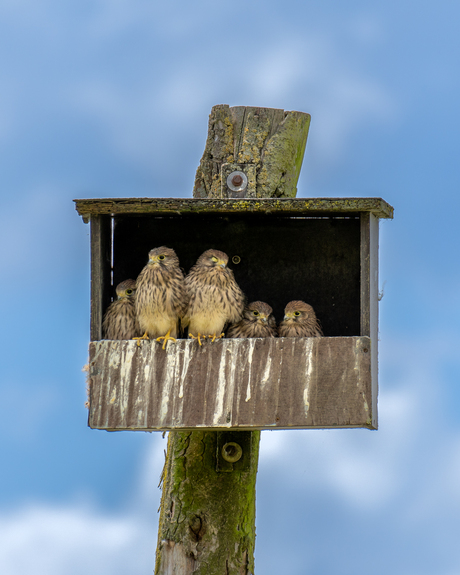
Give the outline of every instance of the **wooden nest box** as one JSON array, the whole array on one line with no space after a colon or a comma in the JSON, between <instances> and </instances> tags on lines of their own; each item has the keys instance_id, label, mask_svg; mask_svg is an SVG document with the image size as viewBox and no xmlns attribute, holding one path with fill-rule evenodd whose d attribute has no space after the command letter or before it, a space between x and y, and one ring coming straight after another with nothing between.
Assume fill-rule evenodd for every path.
<instances>
[{"instance_id":1,"label":"wooden nest box","mask_svg":"<svg viewBox=\"0 0 460 575\"><path fill-rule=\"evenodd\" d=\"M215 106L211 113L206 148L195 180L194 199L150 198L76 200L77 211L91 226L91 317L89 426L109 430L223 429L228 427L236 430L347 427L377 428L378 262L378 218L393 218L393 208L380 198L295 199L296 188L310 121L308 114L261 108ZM213 248L226 252L237 281L250 302L260 300L272 306L277 321L282 320L287 302L300 299L312 305L322 326L325 338L222 339L199 346L196 340L183 339L168 343L165 350L157 342L102 341L102 319L119 282L129 278L135 279L146 263L149 250L160 245L174 248L186 273L206 249Z\"/></svg>"},{"instance_id":2,"label":"wooden nest box","mask_svg":"<svg viewBox=\"0 0 460 575\"><path fill-rule=\"evenodd\" d=\"M328 427L377 427L378 259L378 220L392 217L392 208L379 198L220 200L142 198L76 200L77 210L91 226L91 271L90 426L99 429L132 429L147 430L233 427L241 429ZM114 293L114 286L128 278L135 279L146 263L149 250L162 245L173 247L187 272L202 252L211 247L227 252L237 281L250 301L261 300L271 304L278 322L282 319L285 305L291 300L302 299L313 306L323 328L324 338L228 339L208 341L200 348L197 341L184 339L168 343L165 351L155 342L112 341L102 340L101 321Z\"/></svg>"}]
</instances>

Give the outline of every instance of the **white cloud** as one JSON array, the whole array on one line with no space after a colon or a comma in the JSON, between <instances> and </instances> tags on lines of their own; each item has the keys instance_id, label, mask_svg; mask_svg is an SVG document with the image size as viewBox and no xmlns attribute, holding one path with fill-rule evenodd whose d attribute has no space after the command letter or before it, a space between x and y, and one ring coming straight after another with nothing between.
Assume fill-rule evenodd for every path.
<instances>
[{"instance_id":1,"label":"white cloud","mask_svg":"<svg viewBox=\"0 0 460 575\"><path fill-rule=\"evenodd\" d=\"M252 48L252 59L233 67L226 64L218 67L210 63L211 73L203 74L203 55L199 46L182 55L181 65L165 69L142 82L121 85L112 79L84 80L68 89L74 104L82 113L88 112L102 122L110 136L108 140L121 156L125 155L132 161L136 160L146 165L151 164L152 152L157 149L160 153L166 142L177 142L188 129L196 129L194 118L203 111L203 106L223 103L268 106L312 112L316 151L326 161L332 161L345 152L352 133L370 124L384 126L395 121L398 115L396 103L388 88L359 68L359 64L352 65L341 52L340 44L330 35L318 33L308 39L293 38L267 48ZM223 53L224 62L230 55ZM163 130L168 134L159 137Z\"/></svg>"},{"instance_id":2,"label":"white cloud","mask_svg":"<svg viewBox=\"0 0 460 575\"><path fill-rule=\"evenodd\" d=\"M0 572L9 575L23 575L27 573L45 573L49 575L81 575L81 573L96 573L100 575L128 575L144 574L153 571L156 537L155 521L148 522L137 516L107 516L79 507L62 507L33 505L16 511L0 518L0 537L2 541L0 548Z\"/></svg>"},{"instance_id":3,"label":"white cloud","mask_svg":"<svg viewBox=\"0 0 460 575\"><path fill-rule=\"evenodd\" d=\"M153 571L157 538L160 491L157 487L163 466L166 441L161 439L161 434L152 434L152 439L134 489L128 494L124 512L108 513L98 509L93 496L79 497L77 501L61 506L54 504L32 503L0 516L0 574L21 575L31 573L45 573L49 575L80 575L84 573L96 573L100 575L144 575Z\"/></svg>"},{"instance_id":4,"label":"white cloud","mask_svg":"<svg viewBox=\"0 0 460 575\"><path fill-rule=\"evenodd\" d=\"M273 473L280 469L290 469L291 473L283 475L283 480L293 489L301 491L305 489L321 492L328 491L350 508L374 513L396 503L404 495L404 503L400 510L411 522L415 510L420 521L434 513L444 514L450 509L460 510L460 496L458 490L460 478L460 434L441 424L445 398L444 393L445 387L439 384L439 368L460 342L454 340L446 347L446 338L433 336L433 339L405 341L394 340L384 346L379 360L385 362L385 371L393 374L393 382L380 375L379 419L381 428L377 431L357 430L323 430L288 432L266 432L262 434L260 466L260 474ZM436 428L431 424L437 421Z\"/></svg>"}]
</instances>

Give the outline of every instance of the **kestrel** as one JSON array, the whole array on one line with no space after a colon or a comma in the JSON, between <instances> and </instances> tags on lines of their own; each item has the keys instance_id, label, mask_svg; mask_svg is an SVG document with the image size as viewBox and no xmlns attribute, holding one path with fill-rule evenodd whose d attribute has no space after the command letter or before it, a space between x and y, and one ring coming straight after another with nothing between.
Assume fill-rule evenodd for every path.
<instances>
[{"instance_id":1,"label":"kestrel","mask_svg":"<svg viewBox=\"0 0 460 575\"><path fill-rule=\"evenodd\" d=\"M139 335L140 331L139 325L136 318L134 298L136 289L136 282L130 278L117 285L116 290L117 299L113 301L105 313L102 325L105 339L113 340L130 339Z\"/></svg>"},{"instance_id":2,"label":"kestrel","mask_svg":"<svg viewBox=\"0 0 460 575\"><path fill-rule=\"evenodd\" d=\"M313 309L310 305L302 301L291 301L286 305L284 319L279 325L278 332L280 337L319 337L323 335L322 331Z\"/></svg>"},{"instance_id":3,"label":"kestrel","mask_svg":"<svg viewBox=\"0 0 460 575\"><path fill-rule=\"evenodd\" d=\"M189 336L197 340L201 346L201 337L205 336L212 337L212 342L217 337L222 337L224 326L228 323L237 323L242 317L245 301L245 296L236 282L233 272L227 267L228 257L224 252L213 249L209 249L202 254L190 271L185 281L189 298L189 303L186 314L182 321L182 325L188 328Z\"/></svg>"},{"instance_id":4,"label":"kestrel","mask_svg":"<svg viewBox=\"0 0 460 575\"><path fill-rule=\"evenodd\" d=\"M174 250L163 246L151 250L148 255L149 261L140 273L137 279L137 288L135 302L137 318L143 335L141 339L155 338L159 341L163 340L163 350L168 340L175 340L178 336L180 318L184 315L188 300L185 285L184 276L179 266L179 260Z\"/></svg>"},{"instance_id":5,"label":"kestrel","mask_svg":"<svg viewBox=\"0 0 460 575\"><path fill-rule=\"evenodd\" d=\"M243 318L237 323L231 325L227 333L227 338L253 338L276 337L277 333L275 317L272 314L272 308L267 304L260 301L249 303L245 308L243 314Z\"/></svg>"}]
</instances>

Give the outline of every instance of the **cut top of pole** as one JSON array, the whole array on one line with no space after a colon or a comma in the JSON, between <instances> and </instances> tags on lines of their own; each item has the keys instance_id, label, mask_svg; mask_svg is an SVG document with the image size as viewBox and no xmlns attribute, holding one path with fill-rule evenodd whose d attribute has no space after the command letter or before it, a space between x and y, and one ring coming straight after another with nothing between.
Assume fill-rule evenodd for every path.
<instances>
[{"instance_id":1,"label":"cut top of pole","mask_svg":"<svg viewBox=\"0 0 460 575\"><path fill-rule=\"evenodd\" d=\"M296 196L298 180L302 164L310 123L310 115L302 112L268 108L217 105L213 107L209 118L208 135L204 152L196 174L193 194L194 198L292 198Z\"/></svg>"}]
</instances>

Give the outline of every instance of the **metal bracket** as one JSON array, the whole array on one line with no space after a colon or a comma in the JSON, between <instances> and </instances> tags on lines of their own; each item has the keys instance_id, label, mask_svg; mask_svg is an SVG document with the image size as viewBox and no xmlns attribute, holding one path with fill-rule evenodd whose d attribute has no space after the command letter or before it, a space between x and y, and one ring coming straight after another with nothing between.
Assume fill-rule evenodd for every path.
<instances>
[{"instance_id":1,"label":"metal bracket","mask_svg":"<svg viewBox=\"0 0 460 575\"><path fill-rule=\"evenodd\" d=\"M256 164L223 163L221 167L221 180L222 198L256 198Z\"/></svg>"},{"instance_id":2,"label":"metal bracket","mask_svg":"<svg viewBox=\"0 0 460 575\"><path fill-rule=\"evenodd\" d=\"M250 469L252 441L252 431L223 431L217 433L216 472L246 471Z\"/></svg>"}]
</instances>

